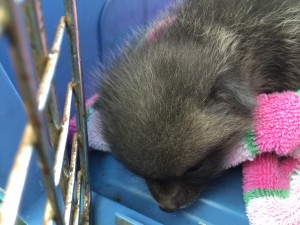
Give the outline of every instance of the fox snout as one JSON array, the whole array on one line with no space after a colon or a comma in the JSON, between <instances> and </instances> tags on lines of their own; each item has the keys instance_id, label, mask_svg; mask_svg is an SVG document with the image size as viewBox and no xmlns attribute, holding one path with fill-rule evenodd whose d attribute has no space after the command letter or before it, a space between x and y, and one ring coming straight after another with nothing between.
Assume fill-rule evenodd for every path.
<instances>
[{"instance_id":1,"label":"fox snout","mask_svg":"<svg viewBox=\"0 0 300 225\"><path fill-rule=\"evenodd\" d=\"M199 194L200 189L189 187L180 180L163 181L149 180L147 178L146 182L151 193L154 198L157 202L160 209L166 212L172 212L178 209L185 208L194 202L197 198Z\"/></svg>"}]
</instances>

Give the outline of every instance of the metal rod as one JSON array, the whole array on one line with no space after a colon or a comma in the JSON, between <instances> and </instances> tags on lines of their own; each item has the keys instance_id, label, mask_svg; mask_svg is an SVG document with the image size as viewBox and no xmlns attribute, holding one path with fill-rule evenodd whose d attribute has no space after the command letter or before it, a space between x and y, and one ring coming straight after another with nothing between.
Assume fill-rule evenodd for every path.
<instances>
[{"instance_id":1,"label":"metal rod","mask_svg":"<svg viewBox=\"0 0 300 225\"><path fill-rule=\"evenodd\" d=\"M51 206L51 204L49 200L47 200L46 205L46 207L44 217L43 225L55 225L54 219L54 215L53 210Z\"/></svg>"},{"instance_id":2,"label":"metal rod","mask_svg":"<svg viewBox=\"0 0 300 225\"><path fill-rule=\"evenodd\" d=\"M45 105L46 103L46 108L45 112L52 149L56 150L61 127L59 106L58 105L54 80L55 71L59 57L62 42L65 29L65 21L64 16L59 22L53 44L50 54L48 56L48 49L43 17L41 9L41 4L39 0L27 0L24 8L27 27L35 68L40 85L41 92L39 93L38 106L40 111L44 111ZM68 178L64 172L61 182L61 187L63 195L66 195L67 183ZM68 168L68 160L66 156L65 158L64 166ZM65 171L69 169L64 168Z\"/></svg>"},{"instance_id":3,"label":"metal rod","mask_svg":"<svg viewBox=\"0 0 300 225\"><path fill-rule=\"evenodd\" d=\"M79 213L80 209L79 205L75 205L74 208L73 224L74 225L78 225L79 223Z\"/></svg>"},{"instance_id":4,"label":"metal rod","mask_svg":"<svg viewBox=\"0 0 300 225\"><path fill-rule=\"evenodd\" d=\"M64 16L60 20L55 37L51 51L49 54L45 69L42 77L40 81L40 85L38 93L38 107L39 111L44 111L45 106L48 99L51 95L49 94L54 90L50 88L53 83L53 79L55 74L55 71L60 54L60 50L66 25ZM63 195L66 195L67 183L68 178L65 173L64 173L62 178L61 187ZM55 147L55 150L58 149L58 145L59 141L57 136L53 138L54 143L52 143L52 147ZM58 130L53 127L48 131L61 135L62 129ZM68 158L63 156L64 160L64 167L68 167ZM51 128L51 123L49 120L48 125ZM48 106L46 111L50 111ZM68 168L64 168L64 170L68 170ZM67 145L65 141L64 146ZM53 115L50 112L49 115ZM54 185L57 185L56 181ZM61 174L58 178L60 179ZM51 137L51 132L49 136Z\"/></svg>"},{"instance_id":5,"label":"metal rod","mask_svg":"<svg viewBox=\"0 0 300 225\"><path fill-rule=\"evenodd\" d=\"M63 118L62 129L60 133L58 144L56 152L55 162L54 169L54 177L55 185L59 185L60 180L62 172L63 162L64 158L67 139L69 128L70 114L71 110L72 94L73 90L72 85L72 83L69 83L68 85L65 103L64 112Z\"/></svg>"},{"instance_id":6,"label":"metal rod","mask_svg":"<svg viewBox=\"0 0 300 225\"><path fill-rule=\"evenodd\" d=\"M10 40L10 46L15 65L17 72L20 88L30 123L33 129L36 142L35 145L39 157L40 165L43 175L43 179L51 204L56 216L55 218L58 225L62 224L62 216L60 208L58 194L55 188L53 178L52 167L46 139L46 134L43 128L43 122L41 113L38 111L35 87L36 87L33 76L33 72L31 69L30 55L25 42L20 20L21 11L15 1L6 0L5 2L7 11L9 12L10 18L10 23L7 30Z\"/></svg>"},{"instance_id":7,"label":"metal rod","mask_svg":"<svg viewBox=\"0 0 300 225\"><path fill-rule=\"evenodd\" d=\"M5 9L2 2L0 2L0 38L4 32L6 27L8 23L8 19L9 17L6 11L5 10Z\"/></svg>"},{"instance_id":8,"label":"metal rod","mask_svg":"<svg viewBox=\"0 0 300 225\"><path fill-rule=\"evenodd\" d=\"M25 17L27 26L31 29L29 31L28 29L29 37L33 40L32 42L33 48L32 48L34 56L36 53L37 55L38 56L42 56L42 58L39 58L40 64L44 66L48 54L48 50L46 34L43 17L42 13L41 4L40 0L27 0L24 5ZM41 75L43 71L43 67L39 66L37 67L41 70L38 76L40 76Z\"/></svg>"},{"instance_id":9,"label":"metal rod","mask_svg":"<svg viewBox=\"0 0 300 225\"><path fill-rule=\"evenodd\" d=\"M74 187L76 171L77 158L78 152L78 135L76 132L73 137L72 148L70 168L70 177L68 185L67 193L65 201L65 212L64 219L65 225L69 225L70 223L72 207L73 203Z\"/></svg>"},{"instance_id":10,"label":"metal rod","mask_svg":"<svg viewBox=\"0 0 300 225\"><path fill-rule=\"evenodd\" d=\"M16 220L22 194L26 178L28 173L29 165L32 155L33 150L34 134L32 127L28 124L25 129L23 137L21 142L20 147L15 160L12 171L10 174L7 187L7 192L5 196L4 201L2 208L0 212L0 224L10 225L14 225Z\"/></svg>"},{"instance_id":11,"label":"metal rod","mask_svg":"<svg viewBox=\"0 0 300 225\"><path fill-rule=\"evenodd\" d=\"M39 111L43 111L47 102L49 95L50 90L55 72L60 52L60 48L62 43L64 31L65 31L65 19L63 16L60 20L55 37L52 48L51 52L49 54L47 63L40 84L40 86L38 94L38 107Z\"/></svg>"},{"instance_id":12,"label":"metal rod","mask_svg":"<svg viewBox=\"0 0 300 225\"><path fill-rule=\"evenodd\" d=\"M80 150L80 164L82 172L83 179L84 201L84 206L83 219L82 224L89 224L91 216L90 206L91 202L91 198L89 178L89 174L88 169L89 169L88 148L87 124L86 121L86 111L84 97L85 99L84 91L82 71L81 60L81 56L79 44L79 31L78 22L76 0L65 0L65 9L66 13L67 29L69 38L71 45L71 51L73 70L73 76L72 80L74 84L79 84L74 88L75 96L75 102L77 113L77 124L78 130L80 134L79 138Z\"/></svg>"},{"instance_id":13,"label":"metal rod","mask_svg":"<svg viewBox=\"0 0 300 225\"><path fill-rule=\"evenodd\" d=\"M40 0L26 0L24 9L25 11L25 16L29 38L30 43L36 72L37 73L38 81L42 79L47 61L48 57L48 51L46 34L42 12L41 8L41 4ZM52 81L51 94L49 97L48 104L46 112L46 117L48 124L50 139L53 149L56 149L57 142L58 136L58 132L57 132L60 128L60 114L59 107L57 101L56 90L54 81Z\"/></svg>"},{"instance_id":14,"label":"metal rod","mask_svg":"<svg viewBox=\"0 0 300 225\"><path fill-rule=\"evenodd\" d=\"M79 224L80 212L81 195L82 181L82 170L78 171L77 176L76 191L76 195L74 208L73 225L77 225Z\"/></svg>"}]
</instances>

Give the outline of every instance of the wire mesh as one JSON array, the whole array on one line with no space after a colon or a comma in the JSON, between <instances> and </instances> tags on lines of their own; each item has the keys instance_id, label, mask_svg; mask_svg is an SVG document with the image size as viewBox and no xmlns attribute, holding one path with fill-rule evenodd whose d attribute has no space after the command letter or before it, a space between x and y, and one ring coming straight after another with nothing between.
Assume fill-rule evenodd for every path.
<instances>
[{"instance_id":1,"label":"wire mesh","mask_svg":"<svg viewBox=\"0 0 300 225\"><path fill-rule=\"evenodd\" d=\"M44 218L44 224L90 224L90 210L91 198L89 182L87 144L88 142L84 98L84 93L79 38L76 4L76 0L65 0L65 15L60 20L51 51L48 53L46 36L40 0L28 0L25 4L24 11L25 17L21 12L21 6L13 0L1 0L0 5L0 34L6 34L9 38L12 57L18 78L22 99L25 105L29 121L24 132L23 138L6 188L6 193L2 209L0 213L0 224L11 225L15 224L25 181L28 173L28 167L33 151L37 151L39 158L39 163L48 197ZM69 39L73 70L71 82L68 84L63 117L59 116L59 110L53 78L59 56L62 39L66 28ZM66 146L70 116L72 95L75 101L78 133L74 134L70 165L66 153ZM21 28L21 19L26 19L32 55L26 45L26 34ZM51 145L55 153L55 159L54 166L50 159L47 141L46 126L49 132ZM34 72L30 62L30 55L33 59L39 85L35 84ZM63 196L64 209L61 207L58 188L60 185ZM79 156L80 170L76 175L76 163ZM47 119L47 125L43 121L44 112Z\"/></svg>"}]
</instances>

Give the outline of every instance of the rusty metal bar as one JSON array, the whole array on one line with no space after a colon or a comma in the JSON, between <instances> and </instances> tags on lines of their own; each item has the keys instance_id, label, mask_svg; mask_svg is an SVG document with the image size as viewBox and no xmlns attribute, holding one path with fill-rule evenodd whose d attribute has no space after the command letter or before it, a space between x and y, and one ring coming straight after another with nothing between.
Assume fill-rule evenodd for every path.
<instances>
[{"instance_id":1,"label":"rusty metal bar","mask_svg":"<svg viewBox=\"0 0 300 225\"><path fill-rule=\"evenodd\" d=\"M18 152L14 163L13 168L8 181L7 190L2 208L0 212L0 224L10 225L14 225L17 217L17 213L20 205L21 196L23 191L23 189L28 172L29 165L33 151L34 133L32 127L28 124L25 129L23 137L21 142L19 151Z\"/></svg>"},{"instance_id":2,"label":"rusty metal bar","mask_svg":"<svg viewBox=\"0 0 300 225\"><path fill-rule=\"evenodd\" d=\"M61 178L63 163L64 158L67 139L69 128L70 114L71 110L72 94L73 92L72 83L69 83L68 85L65 103L63 119L62 126L62 130L61 130L58 142L55 159L54 172L54 177L55 185L59 185L60 180Z\"/></svg>"},{"instance_id":3,"label":"rusty metal bar","mask_svg":"<svg viewBox=\"0 0 300 225\"><path fill-rule=\"evenodd\" d=\"M79 205L75 205L74 209L73 224L71 225L79 225L79 213L80 209Z\"/></svg>"},{"instance_id":4,"label":"rusty metal bar","mask_svg":"<svg viewBox=\"0 0 300 225\"><path fill-rule=\"evenodd\" d=\"M66 17L68 36L70 41L71 47L72 64L73 68L73 73L72 82L78 86L74 87L75 100L75 104L77 113L77 126L79 133L80 159L80 163L82 174L83 184L84 200L83 207L84 205L83 218L80 218L80 223L85 225L90 223L91 213L90 208L91 200L90 185L89 180L89 175L88 168L89 170L88 147L87 125L86 120L86 110L84 101L85 97L84 92L82 69L81 62L81 56L79 44L79 33L77 11L76 0L65 0L65 5Z\"/></svg>"},{"instance_id":5,"label":"rusty metal bar","mask_svg":"<svg viewBox=\"0 0 300 225\"><path fill-rule=\"evenodd\" d=\"M60 50L62 42L66 24L65 23L65 19L63 16L60 20L55 37L51 51L49 54L45 69L43 75L41 79L39 92L38 94L39 100L38 98L39 103L38 107L40 111L43 111L47 101L48 97L51 97L51 95L49 96L50 91L54 91L52 90L51 89L51 84L53 84L53 80L58 60L60 54ZM61 181L62 192L64 196L66 193L67 186L67 182L68 178L66 173L63 173L62 182ZM63 156L64 162L64 171L68 171L68 160L66 156ZM57 148L54 149L54 150L58 149L59 140L56 140L56 136L54 140L54 142L52 146ZM49 131L55 132L61 136L61 132L67 128L53 131L54 127ZM51 128L51 121L49 125L49 122L48 124ZM55 182L55 185L59 184ZM48 107L49 109L49 103L48 105L47 109ZM66 142L63 144L66 145ZM54 103L49 102L52 104Z\"/></svg>"},{"instance_id":6,"label":"rusty metal bar","mask_svg":"<svg viewBox=\"0 0 300 225\"><path fill-rule=\"evenodd\" d=\"M24 6L27 29L31 46L32 53L34 61L35 69L37 74L38 82L42 79L48 58L48 50L46 34L42 12L41 8L41 4L40 0L27 0ZM58 131L60 128L60 115L59 106L57 102L56 90L54 81L52 81L51 94L49 97L48 104L46 112L46 116L48 124L50 139L53 149L56 149L57 142L58 136Z\"/></svg>"},{"instance_id":7,"label":"rusty metal bar","mask_svg":"<svg viewBox=\"0 0 300 225\"><path fill-rule=\"evenodd\" d=\"M82 170L78 171L77 176L76 191L76 195L74 207L73 224L74 225L78 225L80 220L80 206L81 202L82 182Z\"/></svg>"},{"instance_id":8,"label":"rusty metal bar","mask_svg":"<svg viewBox=\"0 0 300 225\"><path fill-rule=\"evenodd\" d=\"M53 210L51 206L51 204L49 200L47 200L46 205L46 207L44 217L43 225L55 225L54 219L55 217Z\"/></svg>"},{"instance_id":9,"label":"rusty metal bar","mask_svg":"<svg viewBox=\"0 0 300 225\"><path fill-rule=\"evenodd\" d=\"M76 2L71 0L65 0L66 14L66 20L64 16L60 21L51 52L48 56L47 42L42 14L39 0L29 0L25 5L26 20L36 71L40 85L38 91L35 91L37 85L34 80L29 54L23 35L23 31L20 22L20 10L15 1L5 0L0 2L0 35L5 30L10 38L11 50L18 76L21 91L29 119L29 123L24 134L24 139L18 155L15 162L22 170L16 166L11 175L6 199L3 210L10 213L0 214L0 224L14 224L16 217L27 173L26 167L28 167L33 148L37 149L44 182L48 195L44 220L44 224L64 224L59 203L58 193L55 188L59 183L63 167L65 173L71 173L67 188L62 188L62 192L67 191L67 195L64 195L65 205L65 221L68 225L71 221L76 165L78 152L80 148L80 163L81 169L77 175L76 201L74 206L73 223L78 224L90 224L90 203L91 199L89 182L87 145L88 141L87 136L86 113L84 101L84 93L80 51ZM72 83L68 87L63 122L61 127L59 112L53 79L60 51L63 35L66 25L71 45L71 51L73 70ZM74 93L79 134L74 135L71 160L72 164L69 172L64 166L67 160L65 149L68 131L73 90ZM50 160L44 127L41 113L45 108L52 147L57 150L53 178L52 164ZM30 154L24 154L24 149L30 150ZM21 186L14 183L17 177ZM23 175L21 181L17 175ZM6 214L10 216L7 220ZM5 25L8 20L8 26Z\"/></svg>"},{"instance_id":10,"label":"rusty metal bar","mask_svg":"<svg viewBox=\"0 0 300 225\"><path fill-rule=\"evenodd\" d=\"M0 0L0 38L4 32L5 29L8 23L8 19L9 17L7 13L7 10L6 12L2 2Z\"/></svg>"},{"instance_id":11,"label":"rusty metal bar","mask_svg":"<svg viewBox=\"0 0 300 225\"><path fill-rule=\"evenodd\" d=\"M6 30L9 36L10 42L10 47L18 77L20 88L30 123L33 129L35 138L35 145L39 157L40 165L43 175L43 179L51 204L56 216L55 218L58 225L63 224L61 209L60 208L58 194L54 185L51 159L48 151L45 131L43 128L43 122L41 113L38 110L38 106L36 98L36 90L35 92L36 85L34 81L29 54L24 38L23 31L20 22L21 11L15 1L6 0L4 2L10 17L9 23L10 23Z\"/></svg>"},{"instance_id":12,"label":"rusty metal bar","mask_svg":"<svg viewBox=\"0 0 300 225\"><path fill-rule=\"evenodd\" d=\"M39 0L27 0L24 4L25 19L27 30L28 32L32 55L34 60L34 64L37 75L38 81L40 81L42 77L46 63L48 55L48 49L46 36L45 31L44 23L41 11L41 6Z\"/></svg>"},{"instance_id":13,"label":"rusty metal bar","mask_svg":"<svg viewBox=\"0 0 300 225\"><path fill-rule=\"evenodd\" d=\"M64 17L61 18L59 22L51 51L48 56L45 31L42 14L40 7L40 0L28 0L25 6L26 18L31 43L31 47L35 64L36 71L40 82L40 86L38 95L39 99L38 100L39 104L38 107L39 111L44 111L45 106L46 104L46 116L52 149L57 150L58 138L61 132L61 128L59 112L59 108L57 102L56 91L55 91L53 78L54 78L56 68L60 53L61 46L66 25ZM68 179L67 173L63 173L61 188L64 196L66 193ZM64 158L64 171L68 170L68 159L66 155Z\"/></svg>"},{"instance_id":14,"label":"rusty metal bar","mask_svg":"<svg viewBox=\"0 0 300 225\"><path fill-rule=\"evenodd\" d=\"M64 219L65 225L69 225L71 221L72 213L73 199L74 191L74 187L76 171L76 167L78 151L78 135L77 133L73 135L72 147L70 169L70 177L68 185L67 194L65 200L65 212Z\"/></svg>"},{"instance_id":15,"label":"rusty metal bar","mask_svg":"<svg viewBox=\"0 0 300 225\"><path fill-rule=\"evenodd\" d=\"M53 44L52 50L49 54L47 63L41 80L40 87L39 91L44 91L42 92L46 94L42 94L41 92L38 92L38 100L39 104L38 107L39 111L43 111L47 102L54 75L58 60L60 52L60 48L62 43L64 31L65 29L65 19L63 16L60 20L55 37Z\"/></svg>"}]
</instances>

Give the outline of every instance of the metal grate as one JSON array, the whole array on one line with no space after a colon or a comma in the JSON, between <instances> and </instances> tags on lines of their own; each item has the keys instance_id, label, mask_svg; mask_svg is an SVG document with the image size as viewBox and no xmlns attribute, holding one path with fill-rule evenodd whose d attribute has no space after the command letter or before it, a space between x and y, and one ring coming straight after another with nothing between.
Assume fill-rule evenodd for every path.
<instances>
[{"instance_id":1,"label":"metal grate","mask_svg":"<svg viewBox=\"0 0 300 225\"><path fill-rule=\"evenodd\" d=\"M0 215L0 224L7 225L14 225L16 219L30 160L34 150L38 152L39 163L48 197L44 218L44 224L90 224L90 209L91 199L88 170L87 140L86 111L84 101L84 93L80 53L77 15L76 0L65 0L65 15L61 19L58 25L56 34L50 53L48 51L40 0L28 0L21 4L13 0L0 0L0 35L7 35L10 41L10 50L18 78L21 93L26 109L29 121L25 128L22 140L8 182L3 205ZM57 101L55 86L53 79L60 52L62 38L66 32L68 35L71 49L72 67L72 81L68 84L63 116L60 116ZM75 100L78 132L74 135L70 163L65 152L69 125L72 97ZM50 153L47 146L46 126L49 132L51 145L55 153L55 161L53 166L50 157ZM25 19L32 55L27 47L26 38L21 26L23 18ZM31 55L34 62L34 68L37 75L38 85L37 91L30 59ZM57 187L60 187L63 197L64 207L62 207ZM76 169L78 155L80 164L79 170ZM44 124L43 119L45 113L47 124Z\"/></svg>"}]
</instances>

